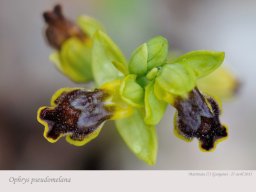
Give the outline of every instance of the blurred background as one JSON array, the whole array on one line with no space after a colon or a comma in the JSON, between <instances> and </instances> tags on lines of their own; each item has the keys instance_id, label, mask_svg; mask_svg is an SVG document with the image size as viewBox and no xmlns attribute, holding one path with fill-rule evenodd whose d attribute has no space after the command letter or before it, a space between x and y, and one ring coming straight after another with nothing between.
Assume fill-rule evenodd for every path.
<instances>
[{"instance_id":1,"label":"blurred background","mask_svg":"<svg viewBox=\"0 0 256 192\"><path fill-rule=\"evenodd\" d=\"M175 170L198 169L256 169L256 128L255 124L256 112L256 92L255 88L256 76L256 58L255 54L256 36L256 0L237 1L233 0L218 0L214 1L202 0L142 0L138 1L134 0L125 1L121 0L43 0L25 0L21 1L7 0L0 0L0 169L35 169L39 170L46 169L140 169L162 169ZM187 51L202 49L225 51L226 55L225 65L237 76L242 84L240 91L233 99L223 102L223 112L221 119L229 128L229 139L218 144L216 151L212 153L204 153L199 150L197 139L188 144L174 136L172 131L174 109L170 108L157 128L159 143L158 159L156 166L148 166L134 156L126 146L119 136L112 123L107 124L97 139L82 147L75 147L66 143L63 138L55 144L48 143L43 136L43 126L36 121L36 111L42 105L49 105L52 94L59 88L71 86L76 86L58 71L47 58L52 51L45 42L43 32L45 26L41 16L43 11L50 10L57 3L61 3L67 16L74 19L79 15L84 14L94 17L103 23L108 33L129 58L131 51L140 44L157 35L163 35L169 40L171 48Z\"/></svg>"}]
</instances>

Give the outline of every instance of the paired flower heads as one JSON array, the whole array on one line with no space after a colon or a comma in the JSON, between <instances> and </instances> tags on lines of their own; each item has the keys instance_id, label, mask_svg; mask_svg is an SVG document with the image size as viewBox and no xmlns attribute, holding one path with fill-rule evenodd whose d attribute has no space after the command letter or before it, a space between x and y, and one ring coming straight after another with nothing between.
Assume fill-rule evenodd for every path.
<instances>
[{"instance_id":1,"label":"paired flower heads","mask_svg":"<svg viewBox=\"0 0 256 192\"><path fill-rule=\"evenodd\" d=\"M162 118L169 104L176 108L177 112L174 118L174 130L176 135L185 140L190 141L194 138L198 139L203 150L208 151L213 149L217 141L227 137L227 128L221 124L219 119L220 111L218 105L214 99L201 93L197 87L197 80L206 76L219 67L224 59L224 52L194 51L176 58L168 59L168 42L165 38L158 36L139 46L132 54L128 63L118 47L104 31L102 26L95 20L86 16L79 17L76 24L65 18L62 13L61 8L58 4L53 11L44 13L44 18L48 26L46 30L46 37L50 45L58 51L49 56L61 72L75 82L84 83L91 81L95 83L95 89L90 91L80 88L64 88L56 92L52 98L51 107L41 107L38 111L38 121L45 126L44 137L50 142L55 142L64 135L69 143L79 146L86 144L97 136L106 120L115 120L117 130L128 146L138 157L149 164L156 163L157 145L156 126Z\"/></svg>"}]
</instances>

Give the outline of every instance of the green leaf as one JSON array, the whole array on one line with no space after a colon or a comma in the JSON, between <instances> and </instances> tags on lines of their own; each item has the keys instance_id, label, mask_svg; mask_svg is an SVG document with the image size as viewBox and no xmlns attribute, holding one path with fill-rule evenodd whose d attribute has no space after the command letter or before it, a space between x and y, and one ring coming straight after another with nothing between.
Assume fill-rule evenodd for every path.
<instances>
[{"instance_id":1,"label":"green leaf","mask_svg":"<svg viewBox=\"0 0 256 192\"><path fill-rule=\"evenodd\" d=\"M119 77L123 75L117 70L113 64L113 62L122 63L126 68L126 62L125 58L123 54L114 42L105 33L101 31L97 31L94 36L93 40L92 61L92 68L95 80L98 86L102 85L104 83L115 79Z\"/></svg>"},{"instance_id":2,"label":"green leaf","mask_svg":"<svg viewBox=\"0 0 256 192\"><path fill-rule=\"evenodd\" d=\"M177 63L173 64L168 64L163 66L162 69L159 74L155 81L159 87L164 90L174 95L179 96L184 96L196 86L196 79L194 73L191 68L184 65L178 64L180 63Z\"/></svg>"},{"instance_id":3,"label":"green leaf","mask_svg":"<svg viewBox=\"0 0 256 192\"><path fill-rule=\"evenodd\" d=\"M163 65L166 62L168 54L168 40L161 36L158 36L152 39L147 42L148 54L148 63L147 69L149 72L152 68Z\"/></svg>"},{"instance_id":4,"label":"green leaf","mask_svg":"<svg viewBox=\"0 0 256 192\"><path fill-rule=\"evenodd\" d=\"M135 50L132 54L129 64L129 72L133 74L140 75L144 75L147 71L147 62L148 56L147 45L144 43Z\"/></svg>"},{"instance_id":5,"label":"green leaf","mask_svg":"<svg viewBox=\"0 0 256 192\"><path fill-rule=\"evenodd\" d=\"M127 75L122 82L120 89L120 94L123 100L127 102L129 104L135 107L142 107L144 104L144 90L136 81L136 75L130 74L131 75Z\"/></svg>"},{"instance_id":6,"label":"green leaf","mask_svg":"<svg viewBox=\"0 0 256 192\"><path fill-rule=\"evenodd\" d=\"M117 129L123 139L128 146L135 155L140 159L151 165L155 164L156 160L158 144L157 143L157 135L155 127L147 125L144 123L143 116L142 112L137 109L138 110L134 110L134 113L129 117L124 119L116 120L116 123Z\"/></svg>"},{"instance_id":7,"label":"green leaf","mask_svg":"<svg viewBox=\"0 0 256 192\"><path fill-rule=\"evenodd\" d=\"M93 36L95 32L99 30L104 31L103 26L95 19L88 16L82 15L77 18L77 23L79 27L80 27L83 32L91 37Z\"/></svg>"},{"instance_id":8,"label":"green leaf","mask_svg":"<svg viewBox=\"0 0 256 192\"><path fill-rule=\"evenodd\" d=\"M76 82L82 83L87 82L93 79L91 65L91 49L89 46L78 39L74 37L73 37L64 42L62 46L62 48L59 53L59 63L57 62L56 55L54 56L50 56L53 58L50 60L54 60L57 67L67 76L72 80Z\"/></svg>"},{"instance_id":9,"label":"green leaf","mask_svg":"<svg viewBox=\"0 0 256 192\"><path fill-rule=\"evenodd\" d=\"M153 82L149 84L148 84L146 88L145 89L145 116L144 120L146 123L147 124L151 125L155 125L159 123L163 116L165 112L167 105L167 103L163 101L158 99L155 95L154 90L154 84Z\"/></svg>"},{"instance_id":10,"label":"green leaf","mask_svg":"<svg viewBox=\"0 0 256 192\"><path fill-rule=\"evenodd\" d=\"M210 51L201 50L197 51L193 51L185 54L177 58L173 63L179 63L181 64L190 66L193 70L198 78L200 78L209 74L219 67L222 63L224 59L225 55L225 53L223 52L218 52Z\"/></svg>"}]
</instances>

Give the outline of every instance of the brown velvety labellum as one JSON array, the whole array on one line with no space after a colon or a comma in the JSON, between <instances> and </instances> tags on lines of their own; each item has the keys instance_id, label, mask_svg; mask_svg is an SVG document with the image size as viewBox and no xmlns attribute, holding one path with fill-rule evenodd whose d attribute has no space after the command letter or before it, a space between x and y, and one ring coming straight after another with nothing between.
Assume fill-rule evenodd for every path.
<instances>
[{"instance_id":1,"label":"brown velvety labellum","mask_svg":"<svg viewBox=\"0 0 256 192\"><path fill-rule=\"evenodd\" d=\"M41 111L40 116L41 119L47 122L49 129L47 135L50 139L56 140L60 135L65 134L70 134L72 139L80 141L84 139L88 135L93 132L105 121L111 118L113 112L113 108L105 106L104 100L109 96L104 92L102 90L88 91L78 89L70 92L65 92L60 95L55 101L56 106L54 109L50 108L46 108Z\"/></svg>"},{"instance_id":2,"label":"brown velvety labellum","mask_svg":"<svg viewBox=\"0 0 256 192\"><path fill-rule=\"evenodd\" d=\"M177 127L179 134L189 139L198 138L200 142L202 149L208 151L214 148L214 145L217 140L222 138L227 137L227 129L221 124L219 119L220 111L218 105L214 99L210 97L202 95L196 87L195 89L191 91L186 99L178 98L175 103L175 107L178 111L177 122Z\"/></svg>"}]
</instances>

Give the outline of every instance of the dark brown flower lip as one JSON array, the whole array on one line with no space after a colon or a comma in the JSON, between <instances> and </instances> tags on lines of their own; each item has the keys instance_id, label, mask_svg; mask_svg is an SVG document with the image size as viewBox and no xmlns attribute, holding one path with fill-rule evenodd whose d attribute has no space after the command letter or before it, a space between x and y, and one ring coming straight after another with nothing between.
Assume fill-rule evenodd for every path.
<instances>
[{"instance_id":1,"label":"dark brown flower lip","mask_svg":"<svg viewBox=\"0 0 256 192\"><path fill-rule=\"evenodd\" d=\"M73 22L66 18L63 14L61 5L56 5L53 9L52 11L47 11L43 13L43 18L47 25L45 32L46 38L48 43L55 49L60 50L63 43L63 42L71 37L76 37L82 40L86 39L87 35L83 33L79 27Z\"/></svg>"},{"instance_id":2,"label":"dark brown flower lip","mask_svg":"<svg viewBox=\"0 0 256 192\"><path fill-rule=\"evenodd\" d=\"M49 140L54 141L58 140L61 136L65 135L69 135L72 140L77 141L81 141L94 132L107 120L111 118L114 108L106 106L104 101L108 96L104 91L97 89L93 91L87 91L79 89L76 89L69 92L64 92L54 101L55 107L46 107L39 111L39 116L40 120L47 123L47 131L44 136Z\"/></svg>"},{"instance_id":3,"label":"dark brown flower lip","mask_svg":"<svg viewBox=\"0 0 256 192\"><path fill-rule=\"evenodd\" d=\"M189 140L195 138L199 139L201 148L207 151L214 149L216 141L223 138L227 137L228 133L227 132L227 128L221 124L219 119L220 111L218 105L214 99L208 96L202 95L199 90L195 87L189 94L187 99L178 98L175 103L175 107L178 111L177 120L177 125L176 130L177 128L178 133Z\"/></svg>"}]
</instances>

